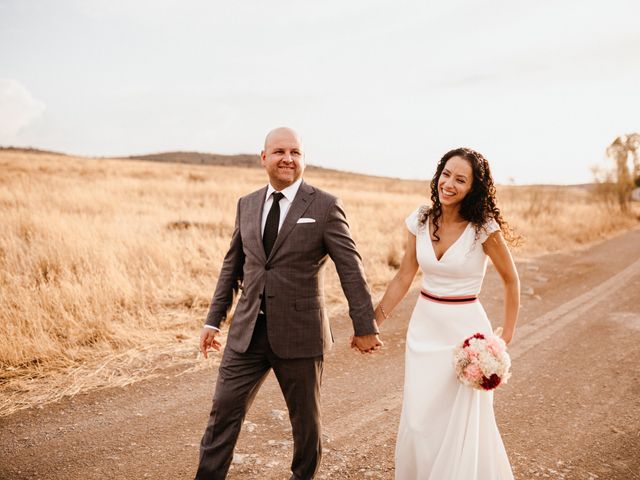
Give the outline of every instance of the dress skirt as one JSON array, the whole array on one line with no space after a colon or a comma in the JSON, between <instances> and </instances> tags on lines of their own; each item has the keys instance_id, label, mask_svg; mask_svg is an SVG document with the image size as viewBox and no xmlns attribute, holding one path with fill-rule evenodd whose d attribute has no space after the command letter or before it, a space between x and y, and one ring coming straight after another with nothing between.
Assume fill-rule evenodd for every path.
<instances>
[{"instance_id":1,"label":"dress skirt","mask_svg":"<svg viewBox=\"0 0 640 480\"><path fill-rule=\"evenodd\" d=\"M480 302L461 304L438 303L419 297L409 324L406 342L404 392L403 403L395 454L395 479L403 480L512 480L513 476L506 452L496 424L493 408L493 391L480 391L463 385L457 380L453 363L453 349L465 338L476 333L492 333L492 327Z\"/></svg>"}]
</instances>

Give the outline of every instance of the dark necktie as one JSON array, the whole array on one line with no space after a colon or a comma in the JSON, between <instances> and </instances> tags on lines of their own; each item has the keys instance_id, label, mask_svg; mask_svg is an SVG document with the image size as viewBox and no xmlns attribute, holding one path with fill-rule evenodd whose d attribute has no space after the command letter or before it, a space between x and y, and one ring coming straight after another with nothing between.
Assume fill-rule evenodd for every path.
<instances>
[{"instance_id":1,"label":"dark necktie","mask_svg":"<svg viewBox=\"0 0 640 480\"><path fill-rule=\"evenodd\" d=\"M267 216L263 236L263 244L267 258L269 257L277 237L280 218L280 210L279 201L285 196L279 192L275 192L272 194L273 202Z\"/></svg>"},{"instance_id":2,"label":"dark necktie","mask_svg":"<svg viewBox=\"0 0 640 480\"><path fill-rule=\"evenodd\" d=\"M279 192L274 192L272 195L273 202L267 216L263 236L263 241L266 257L268 258L275 243L278 233L280 214L280 210L279 201L285 196ZM263 292L260 309L262 313L266 314L267 309L266 306L266 294Z\"/></svg>"}]
</instances>

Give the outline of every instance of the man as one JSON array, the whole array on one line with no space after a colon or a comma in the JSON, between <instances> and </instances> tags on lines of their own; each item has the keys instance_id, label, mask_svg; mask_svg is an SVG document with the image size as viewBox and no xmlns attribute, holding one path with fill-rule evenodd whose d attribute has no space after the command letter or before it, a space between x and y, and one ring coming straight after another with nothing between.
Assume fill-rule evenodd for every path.
<instances>
[{"instance_id":1,"label":"man","mask_svg":"<svg viewBox=\"0 0 640 480\"><path fill-rule=\"evenodd\" d=\"M239 200L230 247L225 257L200 341L200 348L206 358L209 346L219 351L221 345L216 338L237 293L241 293L228 334L226 347L221 361L210 417L201 443L199 467L195 478L199 480L225 479L245 415L268 372L273 369L282 391L289 411L294 443L291 480L312 479L320 465L321 451L320 392L323 356L333 343L329 322L324 310L322 271L328 256L334 261L347 300L355 332L352 344L362 352L372 352L381 345L368 288L364 277L361 259L350 235L343 209L336 198L307 184L301 179L306 165L302 143L296 132L288 128L277 128L267 135L260 160L269 177L269 185Z\"/></svg>"}]
</instances>

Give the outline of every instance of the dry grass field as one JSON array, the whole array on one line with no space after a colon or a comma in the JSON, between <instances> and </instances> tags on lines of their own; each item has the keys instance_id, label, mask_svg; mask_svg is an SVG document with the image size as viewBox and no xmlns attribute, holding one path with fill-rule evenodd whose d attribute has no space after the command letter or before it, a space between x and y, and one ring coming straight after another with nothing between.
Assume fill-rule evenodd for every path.
<instances>
[{"instance_id":1,"label":"dry grass field","mask_svg":"<svg viewBox=\"0 0 640 480\"><path fill-rule=\"evenodd\" d=\"M197 338L231 234L237 197L265 184L265 173L259 169L80 158L48 154L5 151L0 152L0 387L0 415L98 386L125 385L171 364L194 367L197 356ZM427 182L397 180L318 170L306 174L307 181L342 197L374 294L379 295L400 261L405 235L403 219L419 205L427 202ZM586 189L571 187L500 187L498 196L506 219L525 240L515 255L526 256L582 246L637 225L637 219L601 206ZM336 274L328 271L327 292L330 308L335 312L345 309Z\"/></svg>"}]
</instances>

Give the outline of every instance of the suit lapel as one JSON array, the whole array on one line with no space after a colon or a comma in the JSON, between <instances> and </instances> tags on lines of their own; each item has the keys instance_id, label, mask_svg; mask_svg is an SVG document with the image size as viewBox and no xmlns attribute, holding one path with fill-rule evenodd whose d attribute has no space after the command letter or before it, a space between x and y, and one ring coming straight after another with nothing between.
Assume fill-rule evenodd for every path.
<instances>
[{"instance_id":1,"label":"suit lapel","mask_svg":"<svg viewBox=\"0 0 640 480\"><path fill-rule=\"evenodd\" d=\"M314 189L303 181L300 186L292 204L290 206L285 219L280 229L275 243L268 259L271 259L291 232L297 222L307 209L313 200Z\"/></svg>"},{"instance_id":2,"label":"suit lapel","mask_svg":"<svg viewBox=\"0 0 640 480\"><path fill-rule=\"evenodd\" d=\"M251 201L250 209L251 215L254 215L253 224L253 235L255 239L259 256L266 262L266 256L263 245L262 236L262 215L266 198L266 195L268 187L266 186L255 193Z\"/></svg>"}]
</instances>

